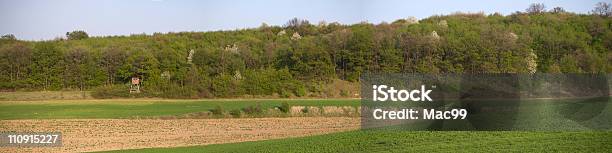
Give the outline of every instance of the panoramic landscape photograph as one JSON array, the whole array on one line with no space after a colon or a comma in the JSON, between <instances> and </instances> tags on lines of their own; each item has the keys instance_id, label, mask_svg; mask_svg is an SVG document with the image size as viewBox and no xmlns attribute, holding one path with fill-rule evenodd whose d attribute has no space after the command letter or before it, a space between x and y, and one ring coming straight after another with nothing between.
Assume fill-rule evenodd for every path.
<instances>
[{"instance_id":1,"label":"panoramic landscape photograph","mask_svg":"<svg viewBox=\"0 0 612 153\"><path fill-rule=\"evenodd\" d=\"M61 153L82 152L145 153L258 152L332 152L612 152L612 14L612 2L604 0L519 0L515 1L455 0L406 1L400 0L226 0L0 0L0 140L0 153L41 152Z\"/></svg>"}]
</instances>

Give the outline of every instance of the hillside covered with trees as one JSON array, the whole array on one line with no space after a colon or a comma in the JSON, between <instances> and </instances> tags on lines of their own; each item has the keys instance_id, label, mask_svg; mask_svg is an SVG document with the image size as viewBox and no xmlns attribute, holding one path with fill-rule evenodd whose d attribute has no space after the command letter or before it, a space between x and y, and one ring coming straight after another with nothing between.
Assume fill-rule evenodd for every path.
<instances>
[{"instance_id":1,"label":"hillside covered with trees","mask_svg":"<svg viewBox=\"0 0 612 153\"><path fill-rule=\"evenodd\" d=\"M179 98L233 97L247 95L277 95L281 97L299 96L325 96L324 88L333 82L358 82L360 74L370 72L435 73L612 73L612 17L608 3L608 9L597 13L597 8L590 14L576 14L556 8L546 11L543 6L533 5L524 12L517 12L509 15L474 13L458 13L441 16L433 16L420 20L412 18L400 19L390 23L361 23L349 25L338 23L324 23L312 24L307 20L293 19L282 26L271 26L264 24L257 28L227 31L139 34L125 36L89 37L85 31L66 32L66 38L46 41L19 41L12 35L4 35L0 41L0 91L34 90L93 90L100 93L99 97L130 96L127 88L131 77L138 76L143 79L143 91L139 96Z\"/></svg>"}]
</instances>

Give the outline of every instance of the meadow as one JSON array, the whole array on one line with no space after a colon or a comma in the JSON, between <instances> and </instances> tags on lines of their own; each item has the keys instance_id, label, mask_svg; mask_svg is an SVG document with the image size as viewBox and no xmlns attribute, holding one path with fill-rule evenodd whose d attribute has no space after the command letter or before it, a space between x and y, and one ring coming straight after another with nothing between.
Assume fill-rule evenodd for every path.
<instances>
[{"instance_id":1,"label":"meadow","mask_svg":"<svg viewBox=\"0 0 612 153\"><path fill-rule=\"evenodd\" d=\"M0 120L29 119L120 119L140 117L150 117L176 115L182 115L192 113L207 112L220 106L227 111L258 105L265 109L269 109L279 107L282 103L286 102L290 105L309 106L354 106L356 107L360 105L360 100L356 99L259 99L223 99L201 100L180 100L158 99L110 99L108 100L59 100L37 101L0 101Z\"/></svg>"}]
</instances>

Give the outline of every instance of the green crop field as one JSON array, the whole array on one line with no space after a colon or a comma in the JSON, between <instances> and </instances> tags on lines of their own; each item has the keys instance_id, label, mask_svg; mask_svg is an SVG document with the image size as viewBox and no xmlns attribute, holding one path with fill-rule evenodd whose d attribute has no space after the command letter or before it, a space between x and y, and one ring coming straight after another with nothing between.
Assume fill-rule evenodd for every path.
<instances>
[{"instance_id":1,"label":"green crop field","mask_svg":"<svg viewBox=\"0 0 612 153\"><path fill-rule=\"evenodd\" d=\"M346 132L315 136L261 141L186 147L170 148L158 148L112 151L109 152L124 152L128 153L135 152L153 153L180 152L243 152L248 150L248 152L439 152L443 150L457 152L608 152L612 151L612 132L552 132L482 131L475 132L463 131L352 131Z\"/></svg>"},{"instance_id":2,"label":"green crop field","mask_svg":"<svg viewBox=\"0 0 612 153\"><path fill-rule=\"evenodd\" d=\"M553 132L549 131L418 131L392 130L362 130L328 134L315 136L223 144L168 148L153 148L129 150L118 150L109 152L225 152L369 152L437 152L442 151L469 152L612 152L612 131ZM63 100L41 101L0 101L0 119L4 120L23 119L72 119L105 118L128 118L140 116L153 116L176 115L197 112L208 111L218 106L223 106L225 110L237 109L258 104L265 108L271 108L279 106L284 102L298 106L360 106L360 100L354 99L257 99L231 99L195 100L142 99L113 99L109 100ZM541 103L533 104L546 104L552 100L537 100ZM610 107L605 107L604 112L609 112Z\"/></svg>"},{"instance_id":3,"label":"green crop field","mask_svg":"<svg viewBox=\"0 0 612 153\"><path fill-rule=\"evenodd\" d=\"M284 102L294 105L307 106L360 106L360 101L356 99L333 99L329 100L315 99L301 99L297 100L281 99L274 99L270 100L262 99L238 99L234 100L230 99L208 100L143 100L135 99L129 100L69 100L47 101L0 101L0 120L15 119L81 119L118 118L147 117L171 115L180 115L190 113L208 111L218 106L222 106L226 110L238 109L250 106L259 105L263 108L271 108L279 106Z\"/></svg>"},{"instance_id":4,"label":"green crop field","mask_svg":"<svg viewBox=\"0 0 612 153\"><path fill-rule=\"evenodd\" d=\"M612 151L612 131L582 131L578 132L560 131L415 131L387 129L383 130L368 130L354 131L306 137L225 144L170 148L157 148L111 151L112 152L148 152L152 153L171 152L243 152L247 150L251 152L437 152L443 150L451 150L463 152L608 152ZM566 105L577 105L573 103L559 103L558 106L552 105L558 102L564 102L556 100L535 100L522 107L535 107L539 108L556 107L565 108ZM539 121L543 118L553 119L562 117L551 115L546 112L537 117ZM575 126L579 127L580 125L567 124L557 126ZM610 107L606 107L602 111L609 112ZM520 107L528 111L532 110Z\"/></svg>"}]
</instances>

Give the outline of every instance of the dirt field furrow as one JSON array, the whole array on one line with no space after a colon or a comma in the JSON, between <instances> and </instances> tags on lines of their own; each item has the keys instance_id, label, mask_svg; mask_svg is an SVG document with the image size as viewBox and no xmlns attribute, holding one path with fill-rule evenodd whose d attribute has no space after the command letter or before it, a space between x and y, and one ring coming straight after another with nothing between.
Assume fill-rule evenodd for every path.
<instances>
[{"instance_id":1,"label":"dirt field furrow","mask_svg":"<svg viewBox=\"0 0 612 153\"><path fill-rule=\"evenodd\" d=\"M229 119L175 119L171 120L135 119L65 119L43 120L0 120L0 131L33 132L63 132L63 147L37 147L29 148L7 147L0 147L0 152L85 152L111 150L163 147L172 147L252 141L314 135L359 129L359 118L343 117L295 117L291 118L251 118Z\"/></svg>"}]
</instances>

